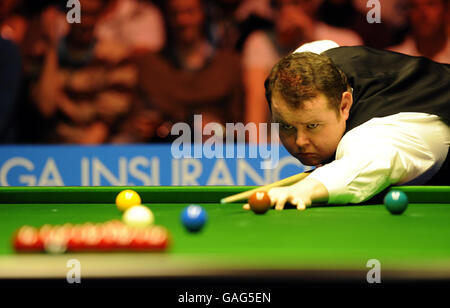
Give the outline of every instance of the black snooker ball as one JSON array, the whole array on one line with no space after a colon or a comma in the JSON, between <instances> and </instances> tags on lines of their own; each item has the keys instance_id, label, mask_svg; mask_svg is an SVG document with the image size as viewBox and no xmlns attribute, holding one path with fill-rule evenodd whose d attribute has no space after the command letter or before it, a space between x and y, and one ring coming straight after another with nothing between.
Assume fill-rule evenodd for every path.
<instances>
[{"instance_id":1,"label":"black snooker ball","mask_svg":"<svg viewBox=\"0 0 450 308\"><path fill-rule=\"evenodd\" d=\"M387 193L384 199L384 204L387 209L391 214L398 215L403 213L406 209L408 205L408 199L407 195L403 192L399 190L392 190Z\"/></svg>"}]
</instances>

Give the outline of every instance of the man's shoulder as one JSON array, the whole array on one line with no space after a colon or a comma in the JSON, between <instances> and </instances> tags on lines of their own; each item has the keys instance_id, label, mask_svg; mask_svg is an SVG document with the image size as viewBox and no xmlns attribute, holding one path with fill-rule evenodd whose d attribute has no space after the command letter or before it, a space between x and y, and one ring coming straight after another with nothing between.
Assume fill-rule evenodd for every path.
<instances>
[{"instance_id":1,"label":"man's shoulder","mask_svg":"<svg viewBox=\"0 0 450 308\"><path fill-rule=\"evenodd\" d=\"M407 55L389 50L375 48L367 46L342 46L325 51L324 54L329 57L335 62L346 63L351 63L356 64L361 62L366 63L369 65L374 65L380 68L388 69L390 67L382 67L390 63L396 63L403 62L416 61L420 59L417 57Z\"/></svg>"},{"instance_id":2,"label":"man's shoulder","mask_svg":"<svg viewBox=\"0 0 450 308\"><path fill-rule=\"evenodd\" d=\"M346 52L349 56L353 54L381 54L394 53L394 52L386 50L373 48L368 46L362 45L358 45L360 46L341 46L325 51L325 53L340 53L345 54Z\"/></svg>"},{"instance_id":3,"label":"man's shoulder","mask_svg":"<svg viewBox=\"0 0 450 308\"><path fill-rule=\"evenodd\" d=\"M375 48L367 46L343 46L335 48L326 51L322 53L332 59L335 64L341 63L342 64L348 64L354 66L358 64L365 64L371 67L381 70L389 70L406 69L406 65L415 65L422 69L434 67L435 69L448 71L450 68L450 64L436 62L423 56L414 56L401 53L395 51Z\"/></svg>"}]
</instances>

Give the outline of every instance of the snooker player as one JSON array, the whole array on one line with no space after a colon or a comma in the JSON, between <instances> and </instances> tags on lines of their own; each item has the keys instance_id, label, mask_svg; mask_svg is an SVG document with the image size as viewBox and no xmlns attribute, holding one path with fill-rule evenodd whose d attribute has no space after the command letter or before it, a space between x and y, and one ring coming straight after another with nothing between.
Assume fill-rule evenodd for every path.
<instances>
[{"instance_id":1,"label":"snooker player","mask_svg":"<svg viewBox=\"0 0 450 308\"><path fill-rule=\"evenodd\" d=\"M265 82L266 96L272 115L272 121L279 124L281 141L290 153L305 165L318 167L305 179L290 186L273 188L268 191L272 206L279 211L289 203L302 210L314 203L342 204L364 202L391 185L448 185L450 181L449 155L450 133L450 65L437 63L422 57L413 57L388 51L384 51L362 46L350 47L340 47L332 41L318 41L301 46L294 53L283 58L273 67Z\"/></svg>"}]
</instances>

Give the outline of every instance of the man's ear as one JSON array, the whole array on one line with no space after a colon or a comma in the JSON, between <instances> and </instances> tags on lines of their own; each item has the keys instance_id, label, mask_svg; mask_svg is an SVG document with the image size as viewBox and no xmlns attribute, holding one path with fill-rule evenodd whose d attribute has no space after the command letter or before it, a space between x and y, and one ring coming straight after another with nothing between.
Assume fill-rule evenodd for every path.
<instances>
[{"instance_id":1,"label":"man's ear","mask_svg":"<svg viewBox=\"0 0 450 308\"><path fill-rule=\"evenodd\" d=\"M340 113L342 117L346 120L348 119L350 111L353 101L353 97L351 92L347 91L346 91L342 93L340 109Z\"/></svg>"}]
</instances>

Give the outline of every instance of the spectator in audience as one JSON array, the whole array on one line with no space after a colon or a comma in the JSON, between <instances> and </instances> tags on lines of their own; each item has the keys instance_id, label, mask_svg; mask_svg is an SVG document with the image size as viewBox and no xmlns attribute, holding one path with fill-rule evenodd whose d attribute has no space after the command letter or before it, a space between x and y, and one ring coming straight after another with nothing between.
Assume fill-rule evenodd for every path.
<instances>
[{"instance_id":1,"label":"spectator in audience","mask_svg":"<svg viewBox=\"0 0 450 308\"><path fill-rule=\"evenodd\" d=\"M164 21L161 13L158 7L148 0L112 0L105 15L99 22L95 31L97 40L109 42L112 45L119 43L125 49L127 53L143 53L151 51L155 52L160 51L164 44L165 38Z\"/></svg>"},{"instance_id":2,"label":"spectator in audience","mask_svg":"<svg viewBox=\"0 0 450 308\"><path fill-rule=\"evenodd\" d=\"M242 109L242 88L240 64L240 57L231 50L218 48L212 43L209 19L206 13L205 0L169 0L164 2L163 11L166 23L167 40L164 49L159 53L150 53L138 58L139 78L139 89L142 99L139 105L124 125L120 138L116 138L115 142L141 142L170 140L170 126L163 123L183 122L192 124L194 114L202 115L203 126L211 122L222 124L241 121Z\"/></svg>"},{"instance_id":3,"label":"spectator in audience","mask_svg":"<svg viewBox=\"0 0 450 308\"><path fill-rule=\"evenodd\" d=\"M42 16L42 24L47 41L40 41L38 50L44 51L43 64L35 81L31 83L30 89L31 97L40 115L44 120L45 126L38 141L44 142L88 144L96 144L107 142L115 132L117 126L120 120L128 111L133 100L133 95L137 79L137 72L132 64L117 55L126 55L122 52L118 52L109 44L107 49L94 37L94 30L108 4L108 0L81 0L81 10L82 22L70 24L66 34L58 26L65 17L52 8L47 9Z\"/></svg>"},{"instance_id":4,"label":"spectator in audience","mask_svg":"<svg viewBox=\"0 0 450 308\"><path fill-rule=\"evenodd\" d=\"M336 42L342 46L359 45L363 42L356 33L350 30L337 28L327 25L316 18L316 15L320 2L319 0L276 0L272 2L275 10L275 28L270 31L255 31L248 38L244 46L243 53L243 58L244 80L246 95L245 110L245 122L249 123L252 122L256 124L263 123L268 121L269 114L264 92L264 82L274 64L283 56L295 50L298 46L311 41L328 39Z\"/></svg>"},{"instance_id":5,"label":"spectator in audience","mask_svg":"<svg viewBox=\"0 0 450 308\"><path fill-rule=\"evenodd\" d=\"M62 12L58 11L55 1L45 1L27 3L27 6L22 8L20 12L27 21L27 25L26 30L20 43L21 52L23 56L23 60L24 78L35 77L39 70L50 41L50 34L54 33L59 38L67 34L69 27L64 15ZM51 33L47 29L45 22L51 22Z\"/></svg>"},{"instance_id":6,"label":"spectator in audience","mask_svg":"<svg viewBox=\"0 0 450 308\"><path fill-rule=\"evenodd\" d=\"M17 15L22 17L26 22L26 28L24 33L22 39L17 42L21 55L22 72L21 89L18 94L18 108L20 112L18 119L17 127L18 143L34 143L42 140L42 133L45 122L43 117L39 116L40 112L37 109L31 98L30 91L30 84L35 83L40 74L49 41L47 33L45 29L43 21L48 20L53 18L51 25L52 33L58 33L58 37L61 37L67 33L68 27L64 14L60 12L56 9L56 0L29 1L23 0L18 0L22 4L15 10Z\"/></svg>"},{"instance_id":7,"label":"spectator in audience","mask_svg":"<svg viewBox=\"0 0 450 308\"><path fill-rule=\"evenodd\" d=\"M446 63L450 63L450 40L448 31L449 21L449 0L409 0L408 12L410 27L411 30L404 40L400 45L394 46L389 48L390 50L414 56L424 56L437 62Z\"/></svg>"},{"instance_id":8,"label":"spectator in audience","mask_svg":"<svg viewBox=\"0 0 450 308\"><path fill-rule=\"evenodd\" d=\"M324 0L321 5L318 12L318 18L329 25L337 27L350 29L357 33L363 39L364 45L376 48L385 48L398 42L401 31L392 25L381 16L380 17L380 23L369 23L367 19L367 15L372 8L364 6L365 11L359 11L354 5L354 0Z\"/></svg>"}]
</instances>

